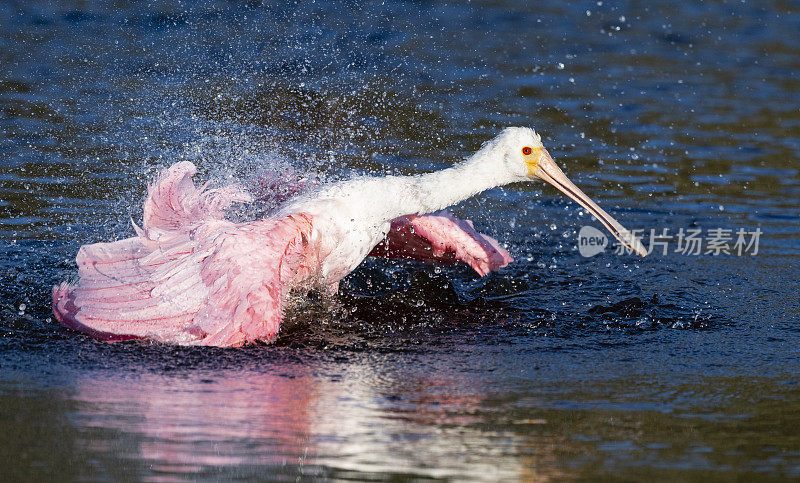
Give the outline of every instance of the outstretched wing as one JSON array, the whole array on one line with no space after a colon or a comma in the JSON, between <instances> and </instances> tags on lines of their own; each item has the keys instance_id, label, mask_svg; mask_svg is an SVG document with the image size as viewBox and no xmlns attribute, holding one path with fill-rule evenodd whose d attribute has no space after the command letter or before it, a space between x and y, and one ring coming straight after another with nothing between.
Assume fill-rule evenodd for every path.
<instances>
[{"instance_id":1,"label":"outstretched wing","mask_svg":"<svg viewBox=\"0 0 800 483\"><path fill-rule=\"evenodd\" d=\"M80 280L76 286L63 284L53 289L53 312L61 324L107 341L145 338L177 344L231 346L255 340L270 340L278 332L287 284L302 266L311 222L302 215L292 215L279 220L266 220L238 226L223 219L223 209L232 201L243 200L244 196L234 187L213 191L196 188L190 179L196 170L191 163L178 163L162 174L149 190L142 229L137 228L138 236L110 243L101 243L83 246L77 256Z\"/></svg>"},{"instance_id":2,"label":"outstretched wing","mask_svg":"<svg viewBox=\"0 0 800 483\"><path fill-rule=\"evenodd\" d=\"M370 256L416 260L431 263L454 263L459 261L469 264L481 277L499 269L514 261L508 252L500 246L496 240L475 230L471 221L456 219L446 211L425 215L408 215L397 218L392 221L390 230L385 239L370 252Z\"/></svg>"}]
</instances>

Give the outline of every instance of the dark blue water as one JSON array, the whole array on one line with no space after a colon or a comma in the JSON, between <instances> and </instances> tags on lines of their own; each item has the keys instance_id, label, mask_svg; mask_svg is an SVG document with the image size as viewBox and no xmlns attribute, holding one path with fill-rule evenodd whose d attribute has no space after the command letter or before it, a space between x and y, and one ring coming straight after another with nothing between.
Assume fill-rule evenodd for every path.
<instances>
[{"instance_id":1,"label":"dark blue water","mask_svg":"<svg viewBox=\"0 0 800 483\"><path fill-rule=\"evenodd\" d=\"M800 341L798 295L800 272L800 6L793 2L470 2L277 3L237 2L98 4L68 1L7 3L0 11L0 419L1 476L18 480L37 478L155 480L241 478L443 479L706 478L800 477ZM601 226L553 189L537 183L492 190L456 206L454 212L505 243L517 262L482 280L466 269L368 260L345 282L336 300L302 300L290 310L277 343L236 349L184 348L136 343L105 344L59 327L51 318L49 296L52 285L77 276L73 260L80 244L130 236L130 219L139 220L146 185L159 168L189 158L217 184L276 167L332 180L360 172L413 174L451 165L511 124L534 127L570 178L628 228L667 233L666 246L643 259L613 253L613 246L589 259L578 252L578 232L583 225ZM715 229L729 230L728 253L681 253L678 232L698 229L706 243ZM738 230L761 231L757 252L733 250ZM270 208L256 205L233 215L244 218Z\"/></svg>"}]
</instances>

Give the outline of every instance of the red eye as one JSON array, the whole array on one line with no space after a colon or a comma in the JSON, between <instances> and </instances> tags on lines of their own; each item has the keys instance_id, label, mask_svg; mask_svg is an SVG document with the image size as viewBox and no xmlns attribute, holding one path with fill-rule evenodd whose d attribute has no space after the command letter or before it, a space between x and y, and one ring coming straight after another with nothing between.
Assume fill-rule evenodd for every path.
<instances>
[{"instance_id":1,"label":"red eye","mask_svg":"<svg viewBox=\"0 0 800 483\"><path fill-rule=\"evenodd\" d=\"M522 153L526 156L530 155L532 153L532 149L529 147L525 147L522 149Z\"/></svg>"}]
</instances>

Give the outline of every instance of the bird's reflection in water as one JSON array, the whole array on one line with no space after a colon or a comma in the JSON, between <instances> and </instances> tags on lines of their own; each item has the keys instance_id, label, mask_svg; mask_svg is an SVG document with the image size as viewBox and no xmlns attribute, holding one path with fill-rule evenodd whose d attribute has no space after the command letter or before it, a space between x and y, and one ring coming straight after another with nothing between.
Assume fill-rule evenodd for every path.
<instances>
[{"instance_id":1,"label":"bird's reflection in water","mask_svg":"<svg viewBox=\"0 0 800 483\"><path fill-rule=\"evenodd\" d=\"M80 427L104 429L108 437L100 438L89 429L82 445L92 458L102 461L105 456L124 453L157 474L200 474L221 469L255 468L258 473L277 471L293 473L334 475L350 471L376 472L387 471L434 477L489 475L501 478L516 478L525 472L514 449L523 442L519 435L487 430L481 423L481 404L485 397L479 385L454 373L424 377L394 371L389 375L361 363L331 373L324 368L315 374L306 366L279 373L281 368L265 368L264 374L235 370L202 375L145 374L128 379L105 375L76 381L74 397L81 402L77 419Z\"/></svg>"},{"instance_id":2,"label":"bird's reflection in water","mask_svg":"<svg viewBox=\"0 0 800 483\"><path fill-rule=\"evenodd\" d=\"M125 448L133 458L143 458L157 472L182 472L201 471L207 467L243 465L279 465L297 461L298 455L307 454L310 430L315 417L318 386L305 377L296 375L222 373L204 377L176 377L158 374L143 375L131 381L114 377L101 377L82 380L76 386L77 393L75 397L87 403L81 415L84 425L117 429L130 436L135 447ZM107 452L119 451L118 441L105 441Z\"/></svg>"}]
</instances>

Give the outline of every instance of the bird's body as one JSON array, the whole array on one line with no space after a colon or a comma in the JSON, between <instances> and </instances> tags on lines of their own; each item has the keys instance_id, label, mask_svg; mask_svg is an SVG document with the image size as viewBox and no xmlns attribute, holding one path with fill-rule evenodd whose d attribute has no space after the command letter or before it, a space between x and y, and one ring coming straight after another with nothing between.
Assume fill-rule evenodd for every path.
<instances>
[{"instance_id":1,"label":"bird's body","mask_svg":"<svg viewBox=\"0 0 800 483\"><path fill-rule=\"evenodd\" d=\"M335 291L339 281L356 268L368 255L422 260L428 262L466 262L482 276L513 261L494 239L476 232L471 223L438 211L486 189L536 176L545 178L559 171L542 147L539 137L529 128L509 128L462 164L441 171L415 176L363 177L326 186L291 199L271 217L248 223L234 223L224 219L224 210L233 202L249 200L249 196L234 186L212 191L194 187L195 166L188 162L177 163L163 173L150 188L144 208L143 226L134 237L114 242L82 246L77 257L80 280L76 287L64 283L53 290L54 313L61 324L108 341L142 338L184 345L234 346L258 340L271 341L277 336L288 291L300 287ZM643 253L641 246L624 229L577 190L561 173L557 186L589 209L621 240ZM535 171L548 161L552 164L544 175Z\"/></svg>"}]
</instances>

